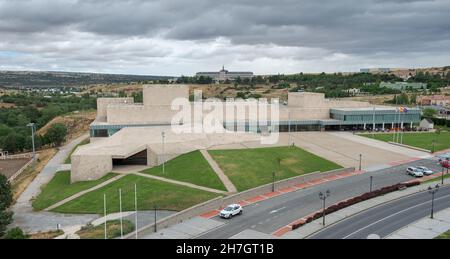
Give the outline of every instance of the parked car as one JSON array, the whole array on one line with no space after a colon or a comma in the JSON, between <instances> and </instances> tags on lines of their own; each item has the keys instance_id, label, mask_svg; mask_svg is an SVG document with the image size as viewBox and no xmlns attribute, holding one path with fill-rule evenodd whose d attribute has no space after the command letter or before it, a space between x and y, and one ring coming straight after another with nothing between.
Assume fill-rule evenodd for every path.
<instances>
[{"instance_id":1,"label":"parked car","mask_svg":"<svg viewBox=\"0 0 450 259\"><path fill-rule=\"evenodd\" d=\"M448 153L442 154L437 156L439 160L439 162L445 161L446 160L450 160L450 152Z\"/></svg>"},{"instance_id":2,"label":"parked car","mask_svg":"<svg viewBox=\"0 0 450 259\"><path fill-rule=\"evenodd\" d=\"M242 206L238 204L232 204L230 205L229 205L220 212L220 217L223 218L229 219L237 215L241 215L243 212Z\"/></svg>"},{"instance_id":3,"label":"parked car","mask_svg":"<svg viewBox=\"0 0 450 259\"><path fill-rule=\"evenodd\" d=\"M412 176L415 177L423 177L423 173L417 168L413 167L408 167L407 170L407 174Z\"/></svg>"},{"instance_id":4,"label":"parked car","mask_svg":"<svg viewBox=\"0 0 450 259\"><path fill-rule=\"evenodd\" d=\"M424 175L432 175L434 172L426 167L422 166L418 166L417 169L419 169L423 174Z\"/></svg>"}]
</instances>

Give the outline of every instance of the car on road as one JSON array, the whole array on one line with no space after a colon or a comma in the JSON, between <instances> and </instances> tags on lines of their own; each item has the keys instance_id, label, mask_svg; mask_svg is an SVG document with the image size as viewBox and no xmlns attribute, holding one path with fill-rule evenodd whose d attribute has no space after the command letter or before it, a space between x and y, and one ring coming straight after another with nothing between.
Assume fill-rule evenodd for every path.
<instances>
[{"instance_id":1,"label":"car on road","mask_svg":"<svg viewBox=\"0 0 450 259\"><path fill-rule=\"evenodd\" d=\"M446 160L450 160L450 151L449 153L443 154L441 154L437 156L439 160L439 162L446 161Z\"/></svg>"},{"instance_id":2,"label":"car on road","mask_svg":"<svg viewBox=\"0 0 450 259\"><path fill-rule=\"evenodd\" d=\"M434 172L426 167L422 166L415 167L418 169L424 174L422 175L426 175L429 176L427 175L432 175Z\"/></svg>"},{"instance_id":3,"label":"car on road","mask_svg":"<svg viewBox=\"0 0 450 259\"><path fill-rule=\"evenodd\" d=\"M238 204L232 204L230 205L229 205L220 212L220 217L223 218L229 219L237 215L241 215L243 212L242 206Z\"/></svg>"},{"instance_id":4,"label":"car on road","mask_svg":"<svg viewBox=\"0 0 450 259\"><path fill-rule=\"evenodd\" d=\"M450 168L450 161L448 160L444 160L440 162L440 165L444 168Z\"/></svg>"},{"instance_id":5,"label":"car on road","mask_svg":"<svg viewBox=\"0 0 450 259\"><path fill-rule=\"evenodd\" d=\"M418 168L412 167L408 167L407 170L407 174L412 176L415 177L423 177L423 173Z\"/></svg>"}]
</instances>

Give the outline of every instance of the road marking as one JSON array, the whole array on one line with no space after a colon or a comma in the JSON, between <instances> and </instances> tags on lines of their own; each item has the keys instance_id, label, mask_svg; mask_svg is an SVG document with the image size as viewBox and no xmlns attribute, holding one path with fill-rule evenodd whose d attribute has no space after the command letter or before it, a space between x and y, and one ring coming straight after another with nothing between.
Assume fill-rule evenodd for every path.
<instances>
[{"instance_id":1,"label":"road marking","mask_svg":"<svg viewBox=\"0 0 450 259\"><path fill-rule=\"evenodd\" d=\"M431 202L432 201L427 201L413 206L403 210L397 212L393 214L376 221L362 228L357 230L350 234L342 238L345 239L346 239L351 236L378 223L383 221L387 219L402 213L409 210L420 206ZM435 201L440 200L447 197L450 197L450 194L435 199Z\"/></svg>"},{"instance_id":2,"label":"road marking","mask_svg":"<svg viewBox=\"0 0 450 259\"><path fill-rule=\"evenodd\" d=\"M284 209L286 209L286 207L282 207L282 208L277 209L270 212L269 214L277 213L278 212Z\"/></svg>"}]
</instances>

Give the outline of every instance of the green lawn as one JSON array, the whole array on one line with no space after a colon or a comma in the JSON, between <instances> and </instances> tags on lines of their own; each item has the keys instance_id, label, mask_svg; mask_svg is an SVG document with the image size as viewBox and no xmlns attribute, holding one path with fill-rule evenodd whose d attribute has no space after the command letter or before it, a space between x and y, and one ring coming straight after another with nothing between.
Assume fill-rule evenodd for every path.
<instances>
[{"instance_id":1,"label":"green lawn","mask_svg":"<svg viewBox=\"0 0 450 259\"><path fill-rule=\"evenodd\" d=\"M448 230L448 231L433 239L450 239L450 230Z\"/></svg>"},{"instance_id":2,"label":"green lawn","mask_svg":"<svg viewBox=\"0 0 450 259\"><path fill-rule=\"evenodd\" d=\"M138 210L152 210L156 204L158 210L167 210L180 211L195 205L217 197L217 194L168 183L139 176L133 175L128 175L114 182L95 191L86 194L55 209L54 212L69 213L103 214L104 206L103 194L106 194L107 204L107 213L114 213L119 211L119 188L122 188L122 205L123 211L134 211L134 187L137 183L138 193L137 197L138 203Z\"/></svg>"},{"instance_id":3,"label":"green lawn","mask_svg":"<svg viewBox=\"0 0 450 259\"><path fill-rule=\"evenodd\" d=\"M95 227L91 225L85 226L80 230L75 233L82 239L104 239L104 223ZM107 226L107 239L113 239L121 236L120 220L114 220L112 221L107 221L106 228ZM134 231L135 227L131 221L127 220L122 220L123 232L123 236Z\"/></svg>"},{"instance_id":4,"label":"green lawn","mask_svg":"<svg viewBox=\"0 0 450 259\"><path fill-rule=\"evenodd\" d=\"M272 182L272 172L276 171L276 180L280 180L300 175L317 171L326 171L341 168L341 166L310 153L297 147L277 147L273 148L244 149L238 150L214 150L208 151L211 155L234 184L239 191L243 191L255 187ZM280 157L280 169L278 163Z\"/></svg>"},{"instance_id":5,"label":"green lawn","mask_svg":"<svg viewBox=\"0 0 450 259\"><path fill-rule=\"evenodd\" d=\"M37 210L43 210L56 203L79 192L86 190L95 186L117 175L112 173L109 174L98 180L85 182L70 183L70 171L62 171L56 173L52 180L46 185L42 187L42 192L38 196L32 203L33 208Z\"/></svg>"},{"instance_id":6,"label":"green lawn","mask_svg":"<svg viewBox=\"0 0 450 259\"><path fill-rule=\"evenodd\" d=\"M162 170L162 166L155 167L142 172L175 180L192 183L198 185L220 190L226 191L226 189L221 181L217 175L213 170L200 152L201 151L195 151L190 153L182 155L172 160L168 161L165 165L165 173L163 174Z\"/></svg>"},{"instance_id":7,"label":"green lawn","mask_svg":"<svg viewBox=\"0 0 450 259\"><path fill-rule=\"evenodd\" d=\"M64 163L67 164L71 164L71 156L79 146L85 145L90 143L90 139L88 138L84 140L77 145L72 149L70 153L66 159Z\"/></svg>"},{"instance_id":8,"label":"green lawn","mask_svg":"<svg viewBox=\"0 0 450 259\"><path fill-rule=\"evenodd\" d=\"M435 151L445 150L450 148L450 132L446 131L439 134L435 133L403 133L403 144L404 144L432 151L433 149L433 140L436 140ZM389 133L384 134L374 134L375 139L387 142L393 141L393 134ZM365 137L372 138L372 134L359 134Z\"/></svg>"}]
</instances>

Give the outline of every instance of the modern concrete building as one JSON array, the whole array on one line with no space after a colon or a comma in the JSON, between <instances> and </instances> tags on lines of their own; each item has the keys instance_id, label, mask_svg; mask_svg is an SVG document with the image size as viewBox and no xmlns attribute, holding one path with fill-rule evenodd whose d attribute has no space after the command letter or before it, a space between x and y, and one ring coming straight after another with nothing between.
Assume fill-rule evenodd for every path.
<instances>
[{"instance_id":1,"label":"modern concrete building","mask_svg":"<svg viewBox=\"0 0 450 259\"><path fill-rule=\"evenodd\" d=\"M98 98L97 103L97 119L90 125L91 144L78 147L72 156L72 182L98 179L113 170L114 166L134 165L156 166L179 155L195 150L254 141L260 141L261 137L270 132L279 132L341 130L369 129L374 127L386 129L397 127L409 127L420 122L420 109L411 109L401 115L395 107L375 106L365 102L326 99L324 94L304 92L289 93L287 104L275 104L275 106L264 103L258 109L258 117L256 121L250 114L252 109L240 110L226 102L217 102L220 112L212 115L218 122L221 133L192 131L193 127L206 124L206 119L212 117L207 109L200 109L198 113L190 113L187 120L176 120L176 125L185 133L173 132L174 119L179 115L179 111L173 109L173 100L185 100L190 111L195 111L198 106L206 105L207 101L199 101L189 102L189 88L184 85L153 85L143 87L143 103L134 103L132 98ZM252 107L253 102L241 100L240 103ZM262 121L261 115L265 109L267 117Z\"/></svg>"},{"instance_id":2,"label":"modern concrete building","mask_svg":"<svg viewBox=\"0 0 450 259\"><path fill-rule=\"evenodd\" d=\"M232 72L227 70L226 71L224 67L218 72L200 72L196 73L197 78L201 76L205 77L209 77L213 79L216 82L233 81L237 79L238 78L244 79L248 78L249 79L253 77L254 76L253 72Z\"/></svg>"}]
</instances>

